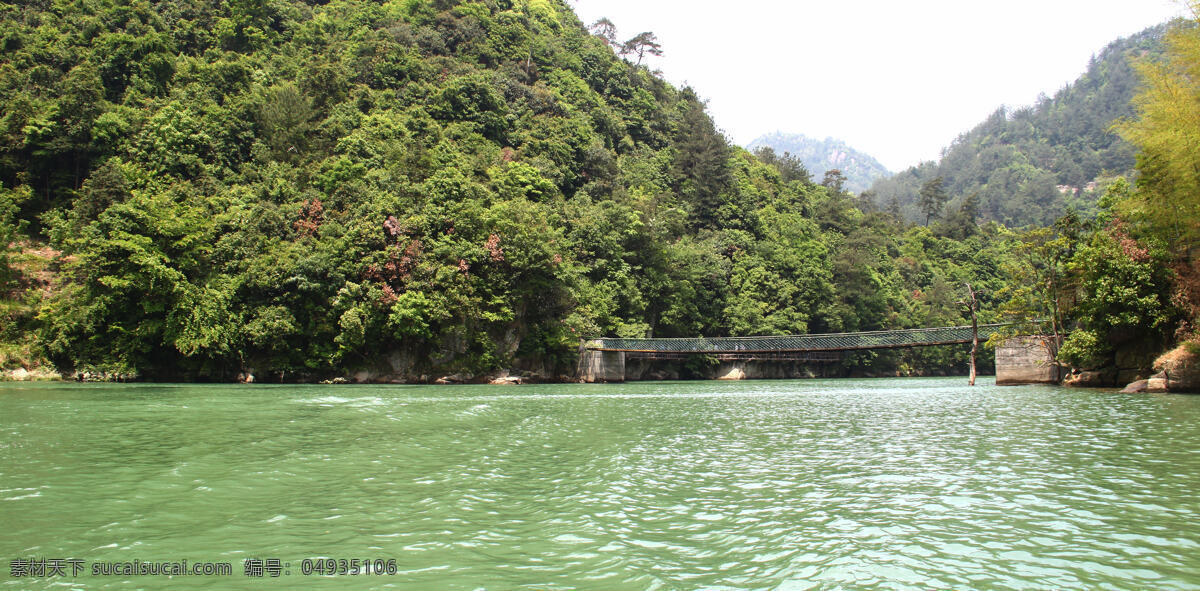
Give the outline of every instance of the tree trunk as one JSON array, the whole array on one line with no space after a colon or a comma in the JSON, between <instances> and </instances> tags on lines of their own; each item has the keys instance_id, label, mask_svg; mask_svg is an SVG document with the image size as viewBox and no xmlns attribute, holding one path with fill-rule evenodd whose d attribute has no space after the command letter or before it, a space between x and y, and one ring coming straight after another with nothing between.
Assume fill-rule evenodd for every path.
<instances>
[{"instance_id":1,"label":"tree trunk","mask_svg":"<svg viewBox=\"0 0 1200 591\"><path fill-rule=\"evenodd\" d=\"M965 283L968 293L967 305L971 315L972 329L972 345L970 353L969 380L969 386L974 386L976 381L977 374L976 365L976 360L978 348L978 327L976 314L977 306L976 294L969 283Z\"/></svg>"}]
</instances>

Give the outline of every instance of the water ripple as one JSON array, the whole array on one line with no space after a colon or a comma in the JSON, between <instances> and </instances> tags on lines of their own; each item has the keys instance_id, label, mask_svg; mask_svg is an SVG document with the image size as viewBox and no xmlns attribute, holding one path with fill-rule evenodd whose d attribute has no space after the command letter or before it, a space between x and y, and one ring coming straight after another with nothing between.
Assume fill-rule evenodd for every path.
<instances>
[{"instance_id":1,"label":"water ripple","mask_svg":"<svg viewBox=\"0 0 1200 591\"><path fill-rule=\"evenodd\" d=\"M40 386L0 390L0 554L114 560L191 558L240 562L244 558L395 557L400 571L391 577L340 579L339 586L460 589L489 588L605 589L1045 588L1200 589L1200 397L1123 395L1044 388L961 387L959 379L540 386L515 388L423 387ZM98 588L148 583L81 577L75 582ZM190 577L171 586L226 587L228 581ZM5 579L5 586L48 587L56 580Z\"/></svg>"}]
</instances>

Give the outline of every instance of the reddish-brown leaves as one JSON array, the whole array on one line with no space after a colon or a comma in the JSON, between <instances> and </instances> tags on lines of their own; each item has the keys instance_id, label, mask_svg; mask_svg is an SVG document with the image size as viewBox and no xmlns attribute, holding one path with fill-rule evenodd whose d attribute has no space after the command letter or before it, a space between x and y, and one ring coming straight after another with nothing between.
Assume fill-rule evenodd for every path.
<instances>
[{"instance_id":1,"label":"reddish-brown leaves","mask_svg":"<svg viewBox=\"0 0 1200 591\"><path fill-rule=\"evenodd\" d=\"M500 236L494 233L489 235L489 237L485 244L485 247L492 262L499 262L504 260L504 253L502 248L500 245Z\"/></svg>"},{"instance_id":2,"label":"reddish-brown leaves","mask_svg":"<svg viewBox=\"0 0 1200 591\"><path fill-rule=\"evenodd\" d=\"M323 220L323 216L324 210L322 202L318 199L304 202L299 211L299 218L293 224L294 229L302 236L311 236L315 235Z\"/></svg>"}]
</instances>

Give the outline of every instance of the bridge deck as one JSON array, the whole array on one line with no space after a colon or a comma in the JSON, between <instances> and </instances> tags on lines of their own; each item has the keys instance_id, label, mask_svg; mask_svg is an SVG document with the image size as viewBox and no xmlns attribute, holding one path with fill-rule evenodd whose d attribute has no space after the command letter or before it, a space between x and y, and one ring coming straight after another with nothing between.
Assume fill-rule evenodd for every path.
<instances>
[{"instance_id":1,"label":"bridge deck","mask_svg":"<svg viewBox=\"0 0 1200 591\"><path fill-rule=\"evenodd\" d=\"M675 338L652 339L595 338L585 340L584 348L597 351L617 351L637 353L713 354L737 354L795 352L842 351L930 346L968 343L972 341L972 328L967 326L865 332L775 336ZM977 327L980 341L986 340L1005 324L988 324Z\"/></svg>"}]
</instances>

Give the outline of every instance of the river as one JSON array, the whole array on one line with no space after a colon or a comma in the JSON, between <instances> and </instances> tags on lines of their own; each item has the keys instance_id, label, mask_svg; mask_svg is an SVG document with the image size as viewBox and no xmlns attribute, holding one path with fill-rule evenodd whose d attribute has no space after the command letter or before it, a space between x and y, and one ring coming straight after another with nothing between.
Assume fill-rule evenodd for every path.
<instances>
[{"instance_id":1,"label":"river","mask_svg":"<svg viewBox=\"0 0 1200 591\"><path fill-rule=\"evenodd\" d=\"M16 588L164 586L162 575L94 575L88 570L101 563L176 560L228 562L233 575L171 577L171 588L287 588L335 579L339 588L497 589L886 588L1040 588L1200 589L1200 396L1127 394L1046 387L965 386L965 378L633 383L616 385L428 386L1 384L0 399L0 586ZM49 559L76 559L79 575L15 576L10 565ZM380 559L384 574L331 576L317 571L327 559ZM261 559L269 568L261 578L245 573Z\"/></svg>"}]
</instances>

